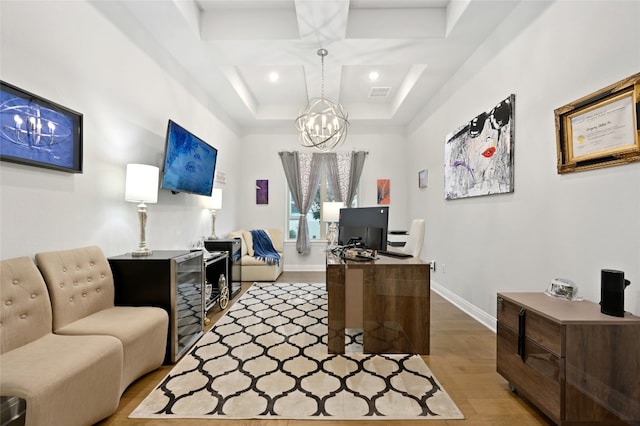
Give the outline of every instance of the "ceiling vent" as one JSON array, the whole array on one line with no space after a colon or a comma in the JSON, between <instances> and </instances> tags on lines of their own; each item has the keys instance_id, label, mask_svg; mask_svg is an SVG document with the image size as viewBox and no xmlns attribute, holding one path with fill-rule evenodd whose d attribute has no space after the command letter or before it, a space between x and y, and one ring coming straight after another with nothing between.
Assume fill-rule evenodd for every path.
<instances>
[{"instance_id":1,"label":"ceiling vent","mask_svg":"<svg viewBox=\"0 0 640 426\"><path fill-rule=\"evenodd\" d=\"M369 98L384 98L388 96L391 90L391 87L372 87L369 94Z\"/></svg>"}]
</instances>

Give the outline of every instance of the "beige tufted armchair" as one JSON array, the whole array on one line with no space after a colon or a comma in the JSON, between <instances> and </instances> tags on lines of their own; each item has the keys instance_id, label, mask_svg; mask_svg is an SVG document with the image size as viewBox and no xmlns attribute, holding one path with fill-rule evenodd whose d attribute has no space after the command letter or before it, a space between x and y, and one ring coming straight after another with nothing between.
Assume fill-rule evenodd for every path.
<instances>
[{"instance_id":1,"label":"beige tufted armchair","mask_svg":"<svg viewBox=\"0 0 640 426\"><path fill-rule=\"evenodd\" d=\"M116 338L109 336L77 336L57 335L52 333L52 313L48 291L41 275L32 259L27 257L21 257L0 262L0 395L20 398L26 401L26 426L68 426L92 424L112 414L117 409L120 397L122 367L123 363L122 346Z\"/></svg>"},{"instance_id":2,"label":"beige tufted armchair","mask_svg":"<svg viewBox=\"0 0 640 426\"><path fill-rule=\"evenodd\" d=\"M115 337L122 342L124 352L121 393L136 379L162 365L166 349L168 328L168 315L163 309L152 307L136 307L114 306L114 284L112 272L108 261L99 247L92 246L69 250L41 253L36 254L36 260L50 293L53 316L53 329L56 334L65 335L106 335Z\"/></svg>"}]
</instances>

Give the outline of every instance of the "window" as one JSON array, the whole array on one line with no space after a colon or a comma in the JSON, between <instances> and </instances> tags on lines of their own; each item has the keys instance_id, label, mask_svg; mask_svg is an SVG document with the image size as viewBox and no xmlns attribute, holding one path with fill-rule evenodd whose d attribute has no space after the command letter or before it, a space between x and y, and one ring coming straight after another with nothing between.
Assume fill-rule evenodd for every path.
<instances>
[{"instance_id":1,"label":"window","mask_svg":"<svg viewBox=\"0 0 640 426\"><path fill-rule=\"evenodd\" d=\"M322 203L326 201L335 201L335 198L326 178L325 172L323 171L319 186L314 197L314 200L307 215L307 220L309 232L309 240L313 240L326 239L326 235L328 230L328 224L321 221L322 209ZM300 212L295 206L290 190L288 192L288 209L287 213L288 219L288 238L296 240L297 236Z\"/></svg>"},{"instance_id":2,"label":"window","mask_svg":"<svg viewBox=\"0 0 640 426\"><path fill-rule=\"evenodd\" d=\"M315 194L306 218L309 232L309 240L326 240L329 224L322 221L322 209L323 203L336 201L325 167L320 167L319 184ZM346 193L349 182L350 168L353 163L358 176L361 174L367 152L361 151L359 152L336 152L337 168L340 191ZM291 194L287 189L289 195L286 216L288 231L286 235L287 240L297 240L300 213L294 205ZM299 158L300 164L301 173L309 173L313 163L314 154L302 153ZM352 200L351 206L358 206L358 196ZM328 157L331 170L334 170L332 157ZM293 153L289 153L287 161L291 160ZM320 160L326 164L324 157ZM314 180L319 179L316 174ZM357 194L357 188L353 188Z\"/></svg>"}]
</instances>

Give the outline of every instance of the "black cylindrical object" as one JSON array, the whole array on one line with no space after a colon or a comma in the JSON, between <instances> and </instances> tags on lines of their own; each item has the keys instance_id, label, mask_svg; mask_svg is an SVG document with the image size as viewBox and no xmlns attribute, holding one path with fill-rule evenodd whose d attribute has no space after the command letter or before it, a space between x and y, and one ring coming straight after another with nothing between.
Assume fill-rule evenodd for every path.
<instances>
[{"instance_id":1,"label":"black cylindrical object","mask_svg":"<svg viewBox=\"0 0 640 426\"><path fill-rule=\"evenodd\" d=\"M624 279L624 272L622 271L607 269L601 269L601 312L608 315L619 317L624 317L624 290L630 283L629 281Z\"/></svg>"}]
</instances>

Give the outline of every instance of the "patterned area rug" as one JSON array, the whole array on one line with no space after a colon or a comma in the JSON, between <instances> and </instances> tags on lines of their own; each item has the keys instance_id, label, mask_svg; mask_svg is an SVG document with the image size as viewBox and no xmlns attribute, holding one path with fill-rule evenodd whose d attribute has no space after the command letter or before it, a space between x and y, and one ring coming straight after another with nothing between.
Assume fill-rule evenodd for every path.
<instances>
[{"instance_id":1,"label":"patterned area rug","mask_svg":"<svg viewBox=\"0 0 640 426\"><path fill-rule=\"evenodd\" d=\"M242 418L317 419L357 419L380 420L405 419L462 419L463 415L418 355L375 355L349 352L343 355L328 354L326 345L327 331L327 295L324 284L292 283L255 283L197 343L192 351L183 357L157 387L131 414L131 418L197 418L238 419Z\"/></svg>"}]
</instances>

